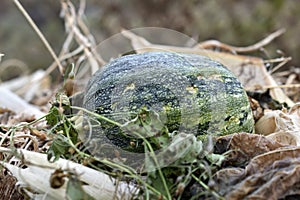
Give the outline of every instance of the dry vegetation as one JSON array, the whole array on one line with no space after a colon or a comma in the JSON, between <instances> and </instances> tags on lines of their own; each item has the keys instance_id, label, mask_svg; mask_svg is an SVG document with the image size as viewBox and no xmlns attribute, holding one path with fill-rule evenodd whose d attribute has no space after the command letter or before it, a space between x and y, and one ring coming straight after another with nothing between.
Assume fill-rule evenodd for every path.
<instances>
[{"instance_id":1,"label":"dry vegetation","mask_svg":"<svg viewBox=\"0 0 300 200\"><path fill-rule=\"evenodd\" d=\"M171 188L168 183L171 179L168 169L158 170L154 175L159 177L159 187L146 179L144 174L140 175L135 169L107 160L101 160L88 154L78 136L81 121L80 113L85 112L74 99L74 95L83 90L88 78L107 61L107 56L97 44L97 40L119 30L121 22L123 27L131 27L143 24L138 18L145 12L150 12L148 20L150 25L164 25L177 9L183 16L175 19L168 26L200 37L204 29L191 29L195 24L211 17L213 22L217 21L210 10L221 7L214 1L204 4L203 13L197 13L192 4L184 3L179 7L179 2L172 4L168 1L153 2L149 1L134 1L139 9L130 16L134 3L128 5L123 2L110 3L99 1L93 3L103 7L101 26L108 28L96 36L92 34L85 17L87 4L84 0L79 1L75 4L68 0L60 0L61 16L64 23L65 33L54 46L60 46L59 54L54 52L47 37L40 32L41 27L32 20L18 0L13 1L37 35L36 40L42 41L53 61L46 69L30 72L25 64L17 60L5 60L0 63L1 78L13 70L24 75L0 83L0 156L2 168L0 178L0 199L23 199L31 197L42 198L47 193L49 199L106 199L111 198L128 199L132 198L183 199L284 199L299 198L300 194L300 110L299 101L300 73L299 68L289 66L290 54L274 54L273 49L279 46L294 45L283 42L286 38L284 29L270 30L265 38L254 44L246 47L238 47L212 40L192 44L188 46L170 45L174 41L169 41L162 44L147 38L147 34L137 31L123 30L118 36L127 39L126 48L107 55L128 53L128 48L138 53L153 50L195 53L208 56L222 63L235 73L243 84L248 93L256 123L256 134L240 133L217 138L213 149L203 146L203 154L197 162L184 168L176 168L176 179ZM226 32L224 41L233 39L235 44L253 42L251 34L258 40L257 32L246 33L249 27L238 27L231 21L232 28L239 29L235 35ZM273 12L272 8L285 10L292 2L275 1L265 12ZM263 29L259 26L273 27L274 19L265 19L263 25L252 25L257 29ZM217 38L208 26L207 31L208 38ZM245 9L240 3L232 1L237 9ZM262 11L253 5L248 8L253 8L260 17ZM89 8L91 14L88 19L93 20L93 15L99 12ZM225 26L226 30L231 27L216 23L216 27L220 29ZM155 21L153 15L163 16L159 22ZM117 15L123 17L125 21L117 21ZM276 38L281 38L276 45L272 45ZM188 20L192 22L190 26L184 26ZM151 11L146 11L146 7L151 7ZM296 51L298 47L290 47ZM279 18L283 13L277 13ZM266 51L266 46L272 47ZM239 19L239 15L232 18ZM184 179L181 175L189 178Z\"/></svg>"}]
</instances>

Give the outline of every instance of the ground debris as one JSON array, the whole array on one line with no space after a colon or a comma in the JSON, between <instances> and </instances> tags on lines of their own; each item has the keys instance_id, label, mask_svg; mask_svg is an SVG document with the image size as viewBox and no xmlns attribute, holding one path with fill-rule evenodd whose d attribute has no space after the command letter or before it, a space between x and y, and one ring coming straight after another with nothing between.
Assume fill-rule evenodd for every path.
<instances>
[{"instance_id":1,"label":"ground debris","mask_svg":"<svg viewBox=\"0 0 300 200\"><path fill-rule=\"evenodd\" d=\"M230 163L232 166L219 170L214 176L214 188L219 194L227 199L286 199L290 197L300 197L300 147L285 146L266 138L263 136L241 133L225 138L220 138L224 145L228 141L229 154L228 159L225 163L229 166ZM245 167L243 165L247 163Z\"/></svg>"},{"instance_id":2,"label":"ground debris","mask_svg":"<svg viewBox=\"0 0 300 200\"><path fill-rule=\"evenodd\" d=\"M285 146L275 141L269 139L264 136L256 134L238 133L220 137L217 140L215 148L215 153L225 153L227 150L227 155L224 163L222 164L225 166L236 166L241 167L246 165L254 157L262 154Z\"/></svg>"},{"instance_id":3,"label":"ground debris","mask_svg":"<svg viewBox=\"0 0 300 200\"><path fill-rule=\"evenodd\" d=\"M23 195L20 194L17 190L15 185L17 181L15 177L11 175L5 175L2 173L0 173L0 199L11 200L22 200L24 199Z\"/></svg>"}]
</instances>

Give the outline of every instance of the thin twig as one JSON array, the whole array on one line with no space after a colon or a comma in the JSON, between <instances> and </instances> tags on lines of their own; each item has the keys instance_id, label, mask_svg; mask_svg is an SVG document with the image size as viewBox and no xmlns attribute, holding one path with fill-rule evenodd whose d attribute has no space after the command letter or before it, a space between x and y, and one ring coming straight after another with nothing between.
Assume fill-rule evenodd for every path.
<instances>
[{"instance_id":1,"label":"thin twig","mask_svg":"<svg viewBox=\"0 0 300 200\"><path fill-rule=\"evenodd\" d=\"M289 61L293 58L289 57L281 57L279 58L270 59L266 60L263 60L264 63L276 63L286 61L286 60Z\"/></svg>"},{"instance_id":2,"label":"thin twig","mask_svg":"<svg viewBox=\"0 0 300 200\"><path fill-rule=\"evenodd\" d=\"M286 64L286 63L292 59L293 58L289 57L287 58L283 58L281 62L279 60L280 63L278 65L271 69L269 73L271 74L278 70L279 69Z\"/></svg>"},{"instance_id":3,"label":"thin twig","mask_svg":"<svg viewBox=\"0 0 300 200\"><path fill-rule=\"evenodd\" d=\"M287 84L285 85L278 85L274 86L276 85L270 86L265 86L249 87L248 87L244 89L248 91L259 90L273 89L278 88L300 88L300 84Z\"/></svg>"},{"instance_id":4,"label":"thin twig","mask_svg":"<svg viewBox=\"0 0 300 200\"><path fill-rule=\"evenodd\" d=\"M216 47L227 50L234 53L242 53L254 51L258 50L270 43L273 40L281 35L285 32L285 29L280 29L272 33L268 36L262 40L253 45L245 47L238 47L225 44L216 40L210 40L202 42L195 46L194 48L199 48L203 49L212 48L216 48Z\"/></svg>"},{"instance_id":5,"label":"thin twig","mask_svg":"<svg viewBox=\"0 0 300 200\"><path fill-rule=\"evenodd\" d=\"M22 138L29 138L33 143L33 151L36 151L37 153L38 149L38 141L34 136L27 134L16 134L18 135L14 135L13 139Z\"/></svg>"},{"instance_id":6,"label":"thin twig","mask_svg":"<svg viewBox=\"0 0 300 200\"><path fill-rule=\"evenodd\" d=\"M1 60L4 55L5 54L0 53L0 63L1 61Z\"/></svg>"},{"instance_id":7,"label":"thin twig","mask_svg":"<svg viewBox=\"0 0 300 200\"><path fill-rule=\"evenodd\" d=\"M85 2L84 0L80 0L80 5L78 9L78 17L76 14L75 8L70 1L61 1L61 17L64 18L65 24L65 29L67 36L62 46L61 50L59 54L59 64L66 60L82 53L77 60L75 66L77 70L82 61L87 59L92 53L86 53L88 49L94 49L96 45L95 40L85 24L81 18L84 16ZM98 69L99 64L103 65L104 63L103 59L98 55L96 51L92 52L94 58L98 61L96 64L90 62L90 66L96 66L93 71ZM53 62L47 69L45 73L44 77L48 76L57 66L57 62ZM74 50L70 52L70 47L75 40L75 44L79 46ZM83 35L79 29L79 28L85 33Z\"/></svg>"},{"instance_id":8,"label":"thin twig","mask_svg":"<svg viewBox=\"0 0 300 200\"><path fill-rule=\"evenodd\" d=\"M59 60L51 46L48 42L44 35L42 33L32 19L24 8L18 0L14 0L14 2L17 7L24 16L28 22L37 34L43 43L44 44L51 55L56 62L59 68L60 73L63 74L63 68Z\"/></svg>"},{"instance_id":9,"label":"thin twig","mask_svg":"<svg viewBox=\"0 0 300 200\"><path fill-rule=\"evenodd\" d=\"M88 28L82 19L84 16L85 4L86 4L85 0L81 0L79 8L77 12L76 11L74 5L68 0L67 1L63 1L61 2L62 8L64 15L63 15L65 23L66 28L66 32L68 32L72 31L74 34L74 39L78 45L82 47L84 52L82 56L86 59L87 59L92 70L92 72L95 72L99 67L100 66L104 64L104 62L100 55L98 55L96 51L92 49L96 49L96 44L95 40L93 36L88 29ZM82 62L78 60L79 62L75 64L77 66Z\"/></svg>"}]
</instances>

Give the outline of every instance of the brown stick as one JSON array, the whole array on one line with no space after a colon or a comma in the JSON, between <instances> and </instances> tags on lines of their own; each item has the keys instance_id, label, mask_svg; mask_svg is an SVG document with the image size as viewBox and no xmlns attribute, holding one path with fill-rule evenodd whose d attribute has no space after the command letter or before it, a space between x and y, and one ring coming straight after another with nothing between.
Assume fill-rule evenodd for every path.
<instances>
[{"instance_id":1,"label":"brown stick","mask_svg":"<svg viewBox=\"0 0 300 200\"><path fill-rule=\"evenodd\" d=\"M281 35L285 32L285 29L280 29L276 31L257 43L253 45L245 47L239 47L228 45L216 40L208 40L200 43L193 48L197 48L206 49L209 48L220 48L229 51L233 53L238 53L255 51L258 50L263 47L270 43L273 40Z\"/></svg>"}]
</instances>

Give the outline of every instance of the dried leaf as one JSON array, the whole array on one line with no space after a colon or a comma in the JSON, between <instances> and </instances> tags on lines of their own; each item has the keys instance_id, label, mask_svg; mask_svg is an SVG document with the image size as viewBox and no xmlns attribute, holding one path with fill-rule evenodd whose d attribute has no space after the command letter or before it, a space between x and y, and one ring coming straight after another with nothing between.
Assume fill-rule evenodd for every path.
<instances>
[{"instance_id":1,"label":"dried leaf","mask_svg":"<svg viewBox=\"0 0 300 200\"><path fill-rule=\"evenodd\" d=\"M215 146L217 153L223 153L228 151L228 155L225 160L224 165L228 165L241 167L248 163L251 159L258 155L271 151L284 146L277 142L267 138L261 135L244 133L239 133L237 134L223 136L218 138Z\"/></svg>"},{"instance_id":2,"label":"dried leaf","mask_svg":"<svg viewBox=\"0 0 300 200\"><path fill-rule=\"evenodd\" d=\"M259 134L268 135L268 138L275 140L283 144L290 145L295 145L299 146L300 144L300 103L296 103L288 112L285 110L277 110L266 112L265 111L265 115L258 120L255 126L255 131Z\"/></svg>"},{"instance_id":3,"label":"dried leaf","mask_svg":"<svg viewBox=\"0 0 300 200\"><path fill-rule=\"evenodd\" d=\"M300 148L288 148L286 149L278 149L255 157L250 162L245 169L237 168L226 168L217 172L214 178L215 182L215 187L219 192L222 195L227 199L276 199L285 198L289 196L296 195L299 197L300 191L299 187L300 181Z\"/></svg>"},{"instance_id":4,"label":"dried leaf","mask_svg":"<svg viewBox=\"0 0 300 200\"><path fill-rule=\"evenodd\" d=\"M249 98L249 100L253 116L255 121L259 120L263 115L263 109L260 105L258 101L248 96Z\"/></svg>"},{"instance_id":5,"label":"dried leaf","mask_svg":"<svg viewBox=\"0 0 300 200\"><path fill-rule=\"evenodd\" d=\"M298 141L300 141L300 133L298 132L293 132L280 131L276 132L266 136L269 139L271 139L280 143L284 145L288 145L297 146Z\"/></svg>"}]
</instances>

